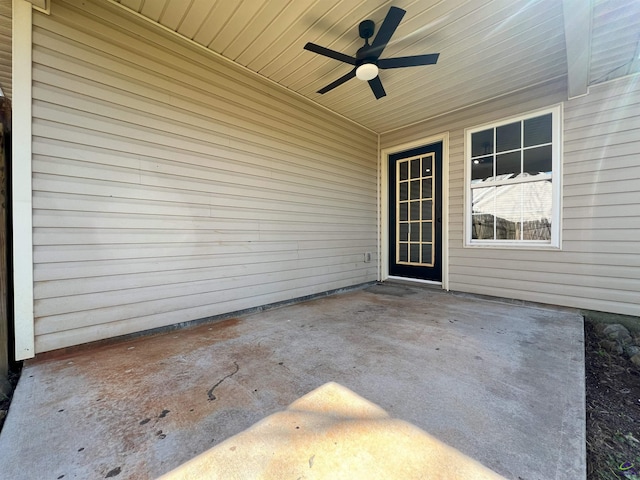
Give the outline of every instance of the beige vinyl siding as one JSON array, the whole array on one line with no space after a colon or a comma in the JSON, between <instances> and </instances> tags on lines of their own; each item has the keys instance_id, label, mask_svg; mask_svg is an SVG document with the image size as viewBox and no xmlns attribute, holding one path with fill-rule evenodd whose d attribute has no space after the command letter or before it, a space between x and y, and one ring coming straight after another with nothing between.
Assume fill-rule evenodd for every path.
<instances>
[{"instance_id":1,"label":"beige vinyl siding","mask_svg":"<svg viewBox=\"0 0 640 480\"><path fill-rule=\"evenodd\" d=\"M0 0L0 85L5 96L10 99L12 98L12 0Z\"/></svg>"},{"instance_id":2,"label":"beige vinyl siding","mask_svg":"<svg viewBox=\"0 0 640 480\"><path fill-rule=\"evenodd\" d=\"M49 16L34 12L33 89L33 169L34 275L36 352L44 351L241 310L376 280L376 258L365 264L364 253L377 251L376 135L229 63L110 5L96 2L68 3L53 0Z\"/></svg>"},{"instance_id":3,"label":"beige vinyl siding","mask_svg":"<svg viewBox=\"0 0 640 480\"><path fill-rule=\"evenodd\" d=\"M382 149L446 131L450 133L449 232L449 286L451 290L633 315L640 315L640 118L640 84L637 76L593 87L589 95L564 102L562 233L562 250L544 250L464 247L464 129L553 105L564 100L564 83L560 82L525 91L381 136Z\"/></svg>"}]
</instances>

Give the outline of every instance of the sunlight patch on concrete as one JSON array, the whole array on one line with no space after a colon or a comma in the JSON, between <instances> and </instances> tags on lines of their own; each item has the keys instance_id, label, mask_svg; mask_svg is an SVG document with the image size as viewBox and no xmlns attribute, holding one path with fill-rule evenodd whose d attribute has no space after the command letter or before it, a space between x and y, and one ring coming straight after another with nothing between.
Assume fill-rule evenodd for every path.
<instances>
[{"instance_id":1,"label":"sunlight patch on concrete","mask_svg":"<svg viewBox=\"0 0 640 480\"><path fill-rule=\"evenodd\" d=\"M232 437L161 477L164 480L175 480L199 478L267 479L280 478L303 479L347 479L351 480L436 478L441 479L503 479L499 475L420 429L404 421L391 418L383 409L336 383L329 382L295 401L284 411L269 416L243 432Z\"/></svg>"}]
</instances>

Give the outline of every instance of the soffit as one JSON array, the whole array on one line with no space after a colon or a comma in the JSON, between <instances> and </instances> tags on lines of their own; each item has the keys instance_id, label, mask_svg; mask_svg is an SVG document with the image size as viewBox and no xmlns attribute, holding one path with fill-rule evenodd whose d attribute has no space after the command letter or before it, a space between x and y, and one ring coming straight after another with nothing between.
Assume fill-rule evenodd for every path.
<instances>
[{"instance_id":1,"label":"soffit","mask_svg":"<svg viewBox=\"0 0 640 480\"><path fill-rule=\"evenodd\" d=\"M640 0L595 0L592 18L592 40L589 84L595 84L634 73L640 72Z\"/></svg>"},{"instance_id":2,"label":"soffit","mask_svg":"<svg viewBox=\"0 0 640 480\"><path fill-rule=\"evenodd\" d=\"M123 6L265 77L377 132L382 133L568 75L562 0L409 0L384 1L378 0L347 1L339 0L249 0L233 2L220 0L116 0ZM363 42L358 35L358 23L365 19L373 19L378 27L391 5L404 8L407 12L381 58L440 52L438 65L381 71L380 76L387 93L386 97L376 100L367 84L354 79L326 94L320 95L316 91L349 71L352 67L302 49L306 42L312 42L353 56ZM626 19L620 12L639 8L637 0L596 0L594 6L597 11L617 10L618 16L595 16L594 27L599 35L592 41L590 63L595 66L588 77L592 80L636 48L639 15L633 20ZM609 56L616 38L621 38L620 59Z\"/></svg>"}]
</instances>

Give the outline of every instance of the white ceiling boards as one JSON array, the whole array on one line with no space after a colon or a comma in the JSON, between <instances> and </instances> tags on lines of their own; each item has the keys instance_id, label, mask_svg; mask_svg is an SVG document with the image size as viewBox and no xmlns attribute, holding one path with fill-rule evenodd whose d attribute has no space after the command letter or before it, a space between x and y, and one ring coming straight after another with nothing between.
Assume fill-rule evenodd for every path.
<instances>
[{"instance_id":1,"label":"white ceiling boards","mask_svg":"<svg viewBox=\"0 0 640 480\"><path fill-rule=\"evenodd\" d=\"M118 0L121 5L265 77L377 132L382 133L536 85L567 77L573 92L583 91L585 85L630 73L639 63L634 61L640 30L640 3L635 0L496 0L485 2L474 0L368 0L358 1L320 0L256 0L233 2L222 0ZM377 101L366 84L352 80L323 95L317 94L318 90L349 71L349 65L303 50L304 44L311 42L354 56L362 41L358 34L358 24L365 19L374 20L377 29L391 6L401 7L407 12L381 58L439 52L438 65L381 71L380 77L388 94Z\"/></svg>"}]
</instances>

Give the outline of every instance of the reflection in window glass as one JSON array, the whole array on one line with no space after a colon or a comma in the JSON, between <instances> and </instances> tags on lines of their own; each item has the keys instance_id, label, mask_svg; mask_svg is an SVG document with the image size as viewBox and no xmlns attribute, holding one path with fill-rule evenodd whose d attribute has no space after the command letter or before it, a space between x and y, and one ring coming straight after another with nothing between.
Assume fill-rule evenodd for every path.
<instances>
[{"instance_id":1,"label":"reflection in window glass","mask_svg":"<svg viewBox=\"0 0 640 480\"><path fill-rule=\"evenodd\" d=\"M399 260L403 262L407 262L408 260L408 244L404 243L400 243L398 247L399 247L399 253L398 251Z\"/></svg>"},{"instance_id":2,"label":"reflection in window glass","mask_svg":"<svg viewBox=\"0 0 640 480\"><path fill-rule=\"evenodd\" d=\"M495 208L495 187L486 187L484 188L477 188L472 190L472 210L473 214L488 214L493 215Z\"/></svg>"},{"instance_id":3,"label":"reflection in window glass","mask_svg":"<svg viewBox=\"0 0 640 480\"><path fill-rule=\"evenodd\" d=\"M523 240L540 240L549 241L551 238L551 218L541 218L540 220L525 222L523 225Z\"/></svg>"},{"instance_id":4,"label":"reflection in window glass","mask_svg":"<svg viewBox=\"0 0 640 480\"><path fill-rule=\"evenodd\" d=\"M484 214L472 215L472 238L480 240L483 239L494 239L494 219L493 215Z\"/></svg>"},{"instance_id":5,"label":"reflection in window glass","mask_svg":"<svg viewBox=\"0 0 640 480\"><path fill-rule=\"evenodd\" d=\"M502 154L498 154L496 157L496 175L499 177L508 174L512 174L511 178L515 178L517 176L521 173L521 152L519 151Z\"/></svg>"},{"instance_id":6,"label":"reflection in window glass","mask_svg":"<svg viewBox=\"0 0 640 480\"><path fill-rule=\"evenodd\" d=\"M496 239L501 240L515 240L520 238L519 232L522 219L523 188L523 184L512 184L514 185L497 186L495 192L495 225Z\"/></svg>"},{"instance_id":7,"label":"reflection in window glass","mask_svg":"<svg viewBox=\"0 0 640 480\"><path fill-rule=\"evenodd\" d=\"M542 240L549 241L551 237L552 205L552 182L547 180L519 183L473 190L472 233L472 239L521 240Z\"/></svg>"},{"instance_id":8,"label":"reflection in window glass","mask_svg":"<svg viewBox=\"0 0 640 480\"><path fill-rule=\"evenodd\" d=\"M422 171L423 177L427 176L431 176L433 175L432 166L432 157L430 156L428 157L424 157L422 160L423 164L422 165Z\"/></svg>"},{"instance_id":9,"label":"reflection in window glass","mask_svg":"<svg viewBox=\"0 0 640 480\"><path fill-rule=\"evenodd\" d=\"M493 129L489 129L487 130L475 133L472 136L472 157L487 155L493 153Z\"/></svg>"},{"instance_id":10,"label":"reflection in window glass","mask_svg":"<svg viewBox=\"0 0 640 480\"><path fill-rule=\"evenodd\" d=\"M501 126L496 129L496 152L502 152L521 148L521 122L517 122Z\"/></svg>"},{"instance_id":11,"label":"reflection in window glass","mask_svg":"<svg viewBox=\"0 0 640 480\"><path fill-rule=\"evenodd\" d=\"M554 170L561 165L558 155L558 146L553 143L559 140L561 124L553 117L560 114L560 107L555 107L544 113L537 113L532 117L524 116L519 119L468 130L466 139L468 204L465 208L466 221L471 228L467 233L467 240L493 240L514 244L521 241L542 241L559 248L557 217L560 212L553 204L553 198L559 198L558 183L552 180L558 172Z\"/></svg>"},{"instance_id":12,"label":"reflection in window glass","mask_svg":"<svg viewBox=\"0 0 640 480\"><path fill-rule=\"evenodd\" d=\"M523 186L523 215L522 238L525 240L551 240L552 211L552 181L548 180L524 183Z\"/></svg>"},{"instance_id":13,"label":"reflection in window glass","mask_svg":"<svg viewBox=\"0 0 640 480\"><path fill-rule=\"evenodd\" d=\"M504 223L520 224L522 217L523 193L523 184L512 184L510 185L498 186L495 190L495 212L497 227L501 227Z\"/></svg>"},{"instance_id":14,"label":"reflection in window glass","mask_svg":"<svg viewBox=\"0 0 640 480\"><path fill-rule=\"evenodd\" d=\"M519 224L512 222L507 222L501 219L496 217L495 221L496 223L496 234L495 239L500 240L516 240L519 236L517 232L519 227Z\"/></svg>"},{"instance_id":15,"label":"reflection in window glass","mask_svg":"<svg viewBox=\"0 0 640 480\"><path fill-rule=\"evenodd\" d=\"M552 169L552 149L551 145L546 145L548 146L537 147L525 150L524 152L524 172L528 173L531 175L535 175L539 173L551 173Z\"/></svg>"},{"instance_id":16,"label":"reflection in window glass","mask_svg":"<svg viewBox=\"0 0 640 480\"><path fill-rule=\"evenodd\" d=\"M493 155L488 157L484 157L478 158L472 160L471 176L472 182L476 182L485 180L493 178Z\"/></svg>"},{"instance_id":17,"label":"reflection in window glass","mask_svg":"<svg viewBox=\"0 0 640 480\"><path fill-rule=\"evenodd\" d=\"M552 142L552 116L550 113L545 115L525 120L524 123L524 147L528 147L538 145L550 143Z\"/></svg>"}]
</instances>

